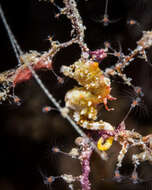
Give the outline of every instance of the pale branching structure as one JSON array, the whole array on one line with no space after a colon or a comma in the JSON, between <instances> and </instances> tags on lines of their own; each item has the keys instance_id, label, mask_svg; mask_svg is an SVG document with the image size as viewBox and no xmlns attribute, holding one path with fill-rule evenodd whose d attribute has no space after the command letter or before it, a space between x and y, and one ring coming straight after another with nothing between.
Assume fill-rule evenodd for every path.
<instances>
[{"instance_id":1,"label":"pale branching structure","mask_svg":"<svg viewBox=\"0 0 152 190\"><path fill-rule=\"evenodd\" d=\"M17 84L30 79L33 76L44 92L57 108L65 119L66 118L77 131L81 137L78 137L75 141L77 148L72 149L70 153L66 153L73 158L79 160L82 168L82 174L76 177L64 174L57 177L48 177L48 183L52 183L55 179L61 178L68 183L70 189L74 188L73 184L77 181L80 182L82 190L91 190L91 184L89 180L90 166L90 158L94 150L100 155L102 159L107 160L108 158L106 151L111 148L114 140L122 146L118 156L114 178L120 182L121 176L119 170L122 165L123 160L130 147L139 147L141 151L140 153L132 155L132 162L134 165L134 169L131 178L133 183L138 183L138 176L136 170L137 166L142 162L147 161L152 162L152 134L145 136L133 130L127 130L125 122L131 110L139 104L143 95L141 88L135 86L131 83L131 79L126 76L124 70L139 55L146 60L145 50L152 46L152 31L147 31L143 32L143 36L137 43L137 47L128 55L120 55L117 63L113 66L101 71L98 64L102 64L102 60L108 55L108 46L104 49L99 49L92 51L88 48L84 40L85 32L85 27L77 8L77 4L75 0L63 0L64 7L60 9L60 13L56 15L58 17L64 15L70 20L72 25L71 40L61 43L50 38L51 48L42 54L32 50L30 53L23 53L17 45L16 41L14 40L19 63L16 68L0 74L0 83L4 86L0 93L0 101L2 102L6 100L13 101L18 101L17 97L13 93L11 96L11 89L15 88ZM77 86L67 92L65 96L65 107L63 108L57 103L53 96L49 93L36 73L36 71L42 69L53 70L52 66L54 58L61 49L72 45L73 44L78 44L81 50L81 55L79 59L69 66L62 66L61 71L64 75L77 81ZM118 126L114 126L110 123L104 120L98 119L98 106L103 103L107 113L115 110L107 106L108 102L116 100L118 98L112 96L111 89L112 89L110 77L116 75L123 79L124 83L132 87L136 95L135 101L134 99L126 116ZM92 135L95 131L98 135L98 139L94 139ZM60 152L60 150L56 148L53 152ZM4 16L1 9L1 15L4 21ZM55 5L56 2L51 1L49 2ZM85 134L86 130L89 134L89 137Z\"/></svg>"}]
</instances>

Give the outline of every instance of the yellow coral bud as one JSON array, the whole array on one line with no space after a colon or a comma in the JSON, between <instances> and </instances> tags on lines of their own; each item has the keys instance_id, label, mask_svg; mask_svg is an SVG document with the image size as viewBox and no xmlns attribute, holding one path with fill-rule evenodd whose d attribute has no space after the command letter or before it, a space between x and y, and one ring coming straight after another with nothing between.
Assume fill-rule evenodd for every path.
<instances>
[{"instance_id":1,"label":"yellow coral bud","mask_svg":"<svg viewBox=\"0 0 152 190\"><path fill-rule=\"evenodd\" d=\"M112 146L113 140L115 138L111 137L107 138L104 144L103 145L104 139L102 137L98 140L97 144L97 148L102 151L106 151Z\"/></svg>"}]
</instances>

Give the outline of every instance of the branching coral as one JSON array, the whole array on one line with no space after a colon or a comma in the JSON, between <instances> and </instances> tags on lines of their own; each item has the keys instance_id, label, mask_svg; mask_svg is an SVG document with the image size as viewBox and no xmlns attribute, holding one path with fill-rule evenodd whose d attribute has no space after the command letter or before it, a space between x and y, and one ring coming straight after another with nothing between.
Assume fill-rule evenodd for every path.
<instances>
[{"instance_id":1,"label":"branching coral","mask_svg":"<svg viewBox=\"0 0 152 190\"><path fill-rule=\"evenodd\" d=\"M17 84L29 80L33 75L36 80L45 93L61 113L73 126L81 136L76 139L77 148L73 150L68 154L74 158L79 159L82 169L82 173L79 177L74 177L71 175L64 174L59 177L55 177L47 178L47 183L52 183L56 178L61 178L68 183L70 188L73 189L73 183L79 181L83 190L91 190L91 184L89 180L90 166L90 158L94 150L102 152L102 158L107 159L105 151L111 148L114 140L122 146L118 156L115 174L115 179L120 180L121 176L119 170L122 165L122 162L129 148L134 147L139 147L142 151L138 154L132 154L132 163L134 164L134 168L131 179L134 183L138 182L138 177L136 169L140 162L147 161L152 162L152 134L145 136L143 136L139 133L132 130L126 130L125 121L132 109L139 104L143 95L141 88L135 86L131 83L131 79L126 76L124 70L139 54L143 59L147 60L145 50L146 49L152 46L152 31L143 32L143 36L137 43L137 47L128 55L113 54L120 58L115 65L105 69L105 71L101 70L99 67L100 62L108 55L108 48L91 51L87 46L84 40L85 30L81 17L77 8L77 4L75 0L63 0L65 7L59 9L60 13L56 16L65 15L70 19L72 26L71 34L72 34L71 40L63 43L57 41L53 41L50 37L51 47L47 52L41 53L34 51L23 54L23 52L18 50L19 52L19 56L18 60L19 64L16 68L0 74L0 82L2 86L0 94L0 100L1 102L11 98L15 101L16 96L11 94L11 89L16 87ZM78 44L81 50L81 55L79 59L69 66L62 66L61 71L64 75L77 81L78 85L66 93L65 98L65 108L62 108L44 86L35 71L42 69L46 69L53 70L52 64L55 64L53 59L61 49L72 45L73 44ZM124 82L133 88L137 96L135 100L132 103L128 113L118 127L114 126L108 122L98 119L98 107L100 104L104 104L106 110L111 111L115 109L107 107L108 100L116 100L116 98L111 95L111 81L110 77L116 75L122 78ZM96 131L99 137L97 141L93 138L92 131ZM89 138L82 129L89 131ZM2 20L5 20L2 10L1 11ZM53 149L53 151L57 152L61 151L58 149ZM49 2L55 4L54 0ZM16 44L14 48L19 49ZM5 22L3 23L7 26Z\"/></svg>"}]
</instances>

